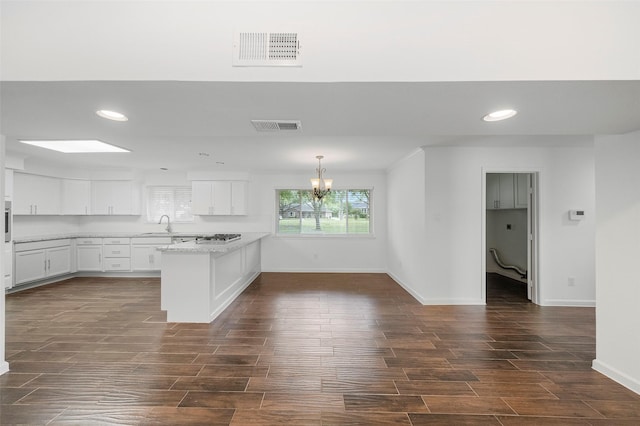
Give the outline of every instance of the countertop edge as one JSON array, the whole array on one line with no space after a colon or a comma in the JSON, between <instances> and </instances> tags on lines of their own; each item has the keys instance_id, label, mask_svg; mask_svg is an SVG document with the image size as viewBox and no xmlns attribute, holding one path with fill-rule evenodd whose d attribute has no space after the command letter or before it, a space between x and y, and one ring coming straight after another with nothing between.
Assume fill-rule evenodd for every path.
<instances>
[{"instance_id":1,"label":"countertop edge","mask_svg":"<svg viewBox=\"0 0 640 426\"><path fill-rule=\"evenodd\" d=\"M198 233L192 232L164 234L160 233L121 232L85 232L81 233L56 234L14 238L11 242L17 244L56 240L63 239L86 238L150 238L175 237L179 238L184 237L190 237L195 235L200 236L211 236L221 232L206 232ZM248 232L246 233L241 233L242 235L257 234L261 234L261 238L270 235L270 233L264 232Z\"/></svg>"}]
</instances>

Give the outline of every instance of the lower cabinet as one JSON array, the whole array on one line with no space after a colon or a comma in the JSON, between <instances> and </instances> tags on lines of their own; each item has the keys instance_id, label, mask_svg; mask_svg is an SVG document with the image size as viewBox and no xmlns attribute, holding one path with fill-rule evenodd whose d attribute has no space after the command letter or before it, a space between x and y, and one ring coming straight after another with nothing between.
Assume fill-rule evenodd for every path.
<instances>
[{"instance_id":1,"label":"lower cabinet","mask_svg":"<svg viewBox=\"0 0 640 426\"><path fill-rule=\"evenodd\" d=\"M76 238L74 251L70 239L49 240L33 242L15 243L13 256L9 253L8 259L13 260L14 285L16 286L74 272L128 272L161 271L161 253L157 248L172 244L171 236L163 237L106 238ZM4 288L12 288L11 275ZM75 255L75 267L72 271L72 259ZM12 269L7 268L10 274Z\"/></svg>"},{"instance_id":2,"label":"lower cabinet","mask_svg":"<svg viewBox=\"0 0 640 426\"><path fill-rule=\"evenodd\" d=\"M15 244L15 285L19 285L55 276L67 274L71 272L71 248L69 239L27 243Z\"/></svg>"},{"instance_id":3,"label":"lower cabinet","mask_svg":"<svg viewBox=\"0 0 640 426\"><path fill-rule=\"evenodd\" d=\"M157 248L171 244L171 237L141 237L139 238L132 238L131 253L131 271L161 271L161 252L157 250Z\"/></svg>"},{"instance_id":4,"label":"lower cabinet","mask_svg":"<svg viewBox=\"0 0 640 426\"><path fill-rule=\"evenodd\" d=\"M77 271L103 271L102 260L102 238L78 238L76 241L76 249Z\"/></svg>"},{"instance_id":5,"label":"lower cabinet","mask_svg":"<svg viewBox=\"0 0 640 426\"><path fill-rule=\"evenodd\" d=\"M104 271L131 271L130 245L130 238L103 238L103 265Z\"/></svg>"}]
</instances>

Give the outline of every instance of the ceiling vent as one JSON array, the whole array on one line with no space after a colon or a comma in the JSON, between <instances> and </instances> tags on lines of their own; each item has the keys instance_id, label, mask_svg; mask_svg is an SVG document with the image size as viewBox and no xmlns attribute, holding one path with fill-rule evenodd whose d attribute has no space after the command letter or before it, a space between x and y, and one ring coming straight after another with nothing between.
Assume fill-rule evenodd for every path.
<instances>
[{"instance_id":1,"label":"ceiling vent","mask_svg":"<svg viewBox=\"0 0 640 426\"><path fill-rule=\"evenodd\" d=\"M301 129L301 121L297 120L250 120L256 130L260 132L286 131L297 130Z\"/></svg>"},{"instance_id":2,"label":"ceiling vent","mask_svg":"<svg viewBox=\"0 0 640 426\"><path fill-rule=\"evenodd\" d=\"M234 34L233 49L233 66L302 66L300 43L300 39L298 33L290 32L242 32Z\"/></svg>"}]
</instances>

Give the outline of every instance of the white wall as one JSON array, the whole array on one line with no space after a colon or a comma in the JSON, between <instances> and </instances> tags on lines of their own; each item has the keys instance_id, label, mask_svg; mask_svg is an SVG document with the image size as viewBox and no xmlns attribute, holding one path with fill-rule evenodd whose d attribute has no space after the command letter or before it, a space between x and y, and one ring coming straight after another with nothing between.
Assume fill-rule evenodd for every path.
<instances>
[{"instance_id":1,"label":"white wall","mask_svg":"<svg viewBox=\"0 0 640 426\"><path fill-rule=\"evenodd\" d=\"M640 256L640 166L640 131L625 135L617 136L597 137L595 146L597 218L596 239L596 294L597 298L596 321L596 359L593 364L594 368L640 394L640 278L637 267Z\"/></svg>"},{"instance_id":2,"label":"white wall","mask_svg":"<svg viewBox=\"0 0 640 426\"><path fill-rule=\"evenodd\" d=\"M328 173L327 177L334 178L334 189L373 189L371 202L374 232L375 236L271 236L262 240L262 271L272 272L386 272L387 222L386 208L387 204L386 179L384 172L372 172L368 173L340 174ZM272 226L270 231L275 232L275 216L277 209L275 189L305 189L309 187L309 179L313 171L303 174L263 174L254 176L254 184L258 192L257 198L251 201L260 203L262 214L270 213Z\"/></svg>"},{"instance_id":3,"label":"white wall","mask_svg":"<svg viewBox=\"0 0 640 426\"><path fill-rule=\"evenodd\" d=\"M592 140L586 137L581 146L550 148L470 147L425 147L425 233L398 237L388 258L396 256L397 246L419 247L416 239L422 239L425 245L422 258L425 274L408 276L402 281L413 292L419 294L424 304L483 304L482 265L485 260L482 230L483 206L483 172L539 172L539 279L540 287L539 304L546 305L592 306L595 302L594 239L595 232L594 201L594 165ZM568 211L572 209L585 209L588 218L581 222L569 222ZM403 219L403 210L394 204L390 209L390 224ZM568 286L568 278L574 277L575 286Z\"/></svg>"},{"instance_id":4,"label":"white wall","mask_svg":"<svg viewBox=\"0 0 640 426\"><path fill-rule=\"evenodd\" d=\"M418 300L425 304L427 299L426 284L424 280L426 273L424 260L424 254L426 249L425 228L425 152L421 149L397 163L388 170L387 177L388 245L387 252L388 272L391 277L408 291Z\"/></svg>"},{"instance_id":5,"label":"white wall","mask_svg":"<svg viewBox=\"0 0 640 426\"><path fill-rule=\"evenodd\" d=\"M640 34L640 3L618 1L516 1L361 1L339 2L313 1L278 2L204 1L185 2L171 1L2 1L1 43L3 80L137 80L218 81L482 81L517 80L630 80L637 78L640 62L637 45ZM233 31L298 31L302 38L303 68L231 67Z\"/></svg>"}]
</instances>

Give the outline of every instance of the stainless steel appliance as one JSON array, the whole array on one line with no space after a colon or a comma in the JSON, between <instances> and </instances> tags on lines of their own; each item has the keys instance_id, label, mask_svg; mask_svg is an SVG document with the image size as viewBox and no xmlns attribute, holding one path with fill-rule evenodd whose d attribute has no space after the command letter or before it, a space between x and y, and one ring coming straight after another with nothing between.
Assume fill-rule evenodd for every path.
<instances>
[{"instance_id":1,"label":"stainless steel appliance","mask_svg":"<svg viewBox=\"0 0 640 426\"><path fill-rule=\"evenodd\" d=\"M5 221L4 228L5 238L5 242L10 242L11 240L11 230L12 226L11 209L11 201L5 201L5 218L4 223Z\"/></svg>"},{"instance_id":2,"label":"stainless steel appliance","mask_svg":"<svg viewBox=\"0 0 640 426\"><path fill-rule=\"evenodd\" d=\"M216 234L214 235L198 237L196 239L196 244L206 244L225 243L235 241L241 239L241 234Z\"/></svg>"}]
</instances>

